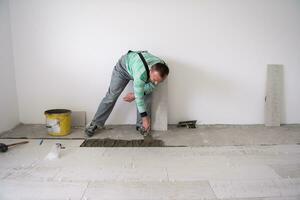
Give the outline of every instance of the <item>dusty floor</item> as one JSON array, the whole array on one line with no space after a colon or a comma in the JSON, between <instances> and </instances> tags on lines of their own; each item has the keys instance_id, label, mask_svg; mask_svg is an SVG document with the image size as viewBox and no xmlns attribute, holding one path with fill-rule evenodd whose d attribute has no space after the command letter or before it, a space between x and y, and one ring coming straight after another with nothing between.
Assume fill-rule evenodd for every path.
<instances>
[{"instance_id":1,"label":"dusty floor","mask_svg":"<svg viewBox=\"0 0 300 200\"><path fill-rule=\"evenodd\" d=\"M269 199L283 200L300 199L300 145L243 146L209 147L133 148L85 148L79 147L83 140L45 140L40 146L40 140L30 139L30 143L12 148L8 152L0 154L0 199L79 199L83 200L102 199L110 199L114 200L125 199L183 199L187 200L198 199L227 199L236 200L240 199L255 200ZM44 159L51 148L57 141L67 148L62 150L60 159L50 161ZM9 143L16 141L2 138L0 142Z\"/></svg>"},{"instance_id":2,"label":"dusty floor","mask_svg":"<svg viewBox=\"0 0 300 200\"><path fill-rule=\"evenodd\" d=\"M190 147L109 148L79 147L84 140L82 130L78 129L69 136L65 139L44 139L41 145L41 139L28 139L29 143L11 148L7 153L0 153L0 199L40 199L72 199L89 200L98 199L125 200L171 199L198 200L202 199L249 200L300 200L300 144L300 126L285 126L277 128L266 128L262 126L249 126L245 127L237 126L207 126L192 130L172 128L166 133L155 132L154 136L163 140L169 144L186 144ZM24 139L3 139L10 137L19 137L38 138L45 137L44 132L37 132L42 129L38 125L18 127L15 131L1 135L0 142L8 144L17 141L24 141ZM141 139L141 136L136 133L133 127L121 126L110 130L106 130L94 137L99 138L108 136L121 139ZM60 158L55 160L44 160L53 145L58 142L67 148L62 150ZM71 139L71 135L78 138Z\"/></svg>"},{"instance_id":3,"label":"dusty floor","mask_svg":"<svg viewBox=\"0 0 300 200\"><path fill-rule=\"evenodd\" d=\"M172 146L216 146L239 145L262 145L285 144L300 144L300 125L284 125L280 127L266 127L263 125L249 125L245 126L239 125L206 125L200 126L196 129L177 128L176 126L170 124L169 130L165 132L159 131L153 131L153 138L164 141L165 145ZM44 125L20 125L11 131L0 133L0 138L14 139L19 138L37 139L42 138L56 138L48 135ZM129 125L121 125L119 126L107 126L108 130L103 130L99 131L91 138L101 138L122 139L127 140L144 139L135 129L135 126ZM76 128L78 129L73 129L72 134L62 137L55 137L58 139L85 139L85 136L83 132L83 128Z\"/></svg>"}]
</instances>

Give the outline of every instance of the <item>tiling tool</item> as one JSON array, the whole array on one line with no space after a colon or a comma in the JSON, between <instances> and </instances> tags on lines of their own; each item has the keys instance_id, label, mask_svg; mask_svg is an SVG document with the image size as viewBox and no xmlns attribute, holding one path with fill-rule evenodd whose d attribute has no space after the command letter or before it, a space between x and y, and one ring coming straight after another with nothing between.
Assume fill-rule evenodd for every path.
<instances>
[{"instance_id":1,"label":"tiling tool","mask_svg":"<svg viewBox=\"0 0 300 200\"><path fill-rule=\"evenodd\" d=\"M182 121L177 124L177 127L181 127L192 128L196 128L196 124L197 120L192 120L190 121Z\"/></svg>"},{"instance_id":2,"label":"tiling tool","mask_svg":"<svg viewBox=\"0 0 300 200\"><path fill-rule=\"evenodd\" d=\"M151 132L147 130L146 131L144 127L137 127L137 129L140 133L142 135L145 137L152 134L151 133Z\"/></svg>"},{"instance_id":3,"label":"tiling tool","mask_svg":"<svg viewBox=\"0 0 300 200\"><path fill-rule=\"evenodd\" d=\"M24 142L20 142L7 145L3 143L0 143L0 152L5 152L9 149L8 148L21 144L25 144L29 142L27 141L22 141Z\"/></svg>"}]
</instances>

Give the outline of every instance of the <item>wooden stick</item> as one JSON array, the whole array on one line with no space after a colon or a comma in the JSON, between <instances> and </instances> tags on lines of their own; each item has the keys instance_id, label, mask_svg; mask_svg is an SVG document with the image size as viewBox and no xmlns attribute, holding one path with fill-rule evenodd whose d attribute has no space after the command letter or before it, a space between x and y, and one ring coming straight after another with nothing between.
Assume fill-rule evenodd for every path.
<instances>
[{"instance_id":1,"label":"wooden stick","mask_svg":"<svg viewBox=\"0 0 300 200\"><path fill-rule=\"evenodd\" d=\"M29 142L27 141L22 141L24 142L20 142L7 145L7 147L16 146L14 145L25 144Z\"/></svg>"}]
</instances>

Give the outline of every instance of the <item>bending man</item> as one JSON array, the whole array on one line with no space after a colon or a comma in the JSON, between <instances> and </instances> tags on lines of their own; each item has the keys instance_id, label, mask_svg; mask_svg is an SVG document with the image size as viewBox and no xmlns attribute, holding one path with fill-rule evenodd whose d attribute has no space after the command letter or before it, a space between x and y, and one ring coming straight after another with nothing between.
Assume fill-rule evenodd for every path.
<instances>
[{"instance_id":1,"label":"bending man","mask_svg":"<svg viewBox=\"0 0 300 200\"><path fill-rule=\"evenodd\" d=\"M166 79L169 73L169 69L163 60L145 51L129 51L128 53L120 58L113 70L110 85L105 97L103 98L91 123L86 127L85 132L89 137L93 136L97 129L102 129L114 106L118 98L130 80L133 80L134 93L128 93L122 100L129 102L136 101L137 109L137 121L136 125L138 129L142 127L147 131L149 131L151 127L150 119L151 115L151 93L157 85Z\"/></svg>"}]
</instances>

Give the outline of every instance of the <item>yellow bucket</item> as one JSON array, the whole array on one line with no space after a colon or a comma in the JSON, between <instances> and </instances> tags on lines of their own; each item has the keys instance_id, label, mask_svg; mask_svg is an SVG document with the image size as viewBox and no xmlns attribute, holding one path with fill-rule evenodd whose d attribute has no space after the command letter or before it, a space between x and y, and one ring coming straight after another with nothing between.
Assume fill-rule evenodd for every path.
<instances>
[{"instance_id":1,"label":"yellow bucket","mask_svg":"<svg viewBox=\"0 0 300 200\"><path fill-rule=\"evenodd\" d=\"M46 127L49 135L54 136L64 136L70 134L71 130L71 110L63 109L51 109L53 110L48 110L44 112L44 113L46 117Z\"/></svg>"}]
</instances>

